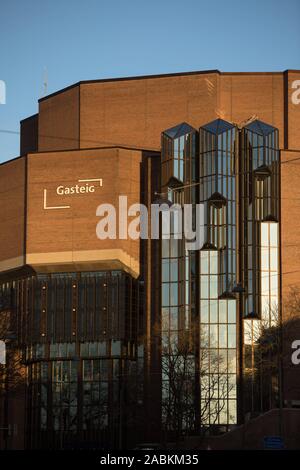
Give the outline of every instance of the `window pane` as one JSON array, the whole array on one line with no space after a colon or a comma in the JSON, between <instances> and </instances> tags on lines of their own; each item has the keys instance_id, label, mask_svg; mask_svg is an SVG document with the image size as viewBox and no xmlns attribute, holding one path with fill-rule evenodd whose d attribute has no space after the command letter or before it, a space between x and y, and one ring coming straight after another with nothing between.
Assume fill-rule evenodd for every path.
<instances>
[{"instance_id":1,"label":"window pane","mask_svg":"<svg viewBox=\"0 0 300 470\"><path fill-rule=\"evenodd\" d=\"M270 251L270 270L273 271L278 271L278 249L276 248L271 248Z\"/></svg>"},{"instance_id":2,"label":"window pane","mask_svg":"<svg viewBox=\"0 0 300 470\"><path fill-rule=\"evenodd\" d=\"M227 363L227 349L220 349L219 351L218 360L219 372L222 373L227 373L227 368L228 370Z\"/></svg>"},{"instance_id":3,"label":"window pane","mask_svg":"<svg viewBox=\"0 0 300 470\"><path fill-rule=\"evenodd\" d=\"M170 330L178 330L178 308L174 308L174 307L170 309Z\"/></svg>"},{"instance_id":4,"label":"window pane","mask_svg":"<svg viewBox=\"0 0 300 470\"><path fill-rule=\"evenodd\" d=\"M218 296L218 276L214 275L211 275L210 278L210 298L217 298Z\"/></svg>"},{"instance_id":5,"label":"window pane","mask_svg":"<svg viewBox=\"0 0 300 470\"><path fill-rule=\"evenodd\" d=\"M86 380L92 380L92 361L90 360L84 360L83 363L83 379Z\"/></svg>"},{"instance_id":6,"label":"window pane","mask_svg":"<svg viewBox=\"0 0 300 470\"><path fill-rule=\"evenodd\" d=\"M229 300L228 303L228 323L235 323L236 321L236 301L234 300Z\"/></svg>"},{"instance_id":7,"label":"window pane","mask_svg":"<svg viewBox=\"0 0 300 470\"><path fill-rule=\"evenodd\" d=\"M267 247L263 247L262 249L261 247L261 269L264 270L269 270L269 249Z\"/></svg>"},{"instance_id":8,"label":"window pane","mask_svg":"<svg viewBox=\"0 0 300 470\"><path fill-rule=\"evenodd\" d=\"M169 246L170 240L166 239L162 239L162 257L168 258L170 256L169 251Z\"/></svg>"},{"instance_id":9,"label":"window pane","mask_svg":"<svg viewBox=\"0 0 300 470\"><path fill-rule=\"evenodd\" d=\"M227 416L227 400L220 400L220 404L219 419L219 424L227 424L228 421Z\"/></svg>"},{"instance_id":10,"label":"window pane","mask_svg":"<svg viewBox=\"0 0 300 470\"><path fill-rule=\"evenodd\" d=\"M68 343L67 348L67 356L70 357L74 356L75 354L75 343Z\"/></svg>"},{"instance_id":11,"label":"window pane","mask_svg":"<svg viewBox=\"0 0 300 470\"><path fill-rule=\"evenodd\" d=\"M121 353L121 341L113 340L112 343L112 355L120 355ZM107 364L107 360L103 359L105 360L101 360L101 364L106 366Z\"/></svg>"},{"instance_id":12,"label":"window pane","mask_svg":"<svg viewBox=\"0 0 300 470\"><path fill-rule=\"evenodd\" d=\"M95 342L91 342L89 345L89 356L97 356L98 352L98 344Z\"/></svg>"},{"instance_id":13,"label":"window pane","mask_svg":"<svg viewBox=\"0 0 300 470\"><path fill-rule=\"evenodd\" d=\"M271 314L271 324L277 324L278 326L278 296L272 296L271 298L270 296Z\"/></svg>"},{"instance_id":14,"label":"window pane","mask_svg":"<svg viewBox=\"0 0 300 470\"><path fill-rule=\"evenodd\" d=\"M178 139L174 139L174 157L177 158L179 157L179 139L177 138Z\"/></svg>"},{"instance_id":15,"label":"window pane","mask_svg":"<svg viewBox=\"0 0 300 470\"><path fill-rule=\"evenodd\" d=\"M210 302L210 322L213 323L218 323L218 301L216 300Z\"/></svg>"},{"instance_id":16,"label":"window pane","mask_svg":"<svg viewBox=\"0 0 300 470\"><path fill-rule=\"evenodd\" d=\"M228 350L228 373L235 373L236 371L236 351L234 350Z\"/></svg>"},{"instance_id":17,"label":"window pane","mask_svg":"<svg viewBox=\"0 0 300 470\"><path fill-rule=\"evenodd\" d=\"M210 347L217 347L218 345L218 326L216 325L210 325Z\"/></svg>"},{"instance_id":18,"label":"window pane","mask_svg":"<svg viewBox=\"0 0 300 470\"><path fill-rule=\"evenodd\" d=\"M162 306L168 306L169 304L169 284L163 284L162 287Z\"/></svg>"},{"instance_id":19,"label":"window pane","mask_svg":"<svg viewBox=\"0 0 300 470\"><path fill-rule=\"evenodd\" d=\"M171 289L170 305L178 305L178 284L176 283L172 283L171 285L170 283Z\"/></svg>"},{"instance_id":20,"label":"window pane","mask_svg":"<svg viewBox=\"0 0 300 470\"><path fill-rule=\"evenodd\" d=\"M276 296L278 293L278 278L277 274L273 273L270 277L271 285L271 294L272 296Z\"/></svg>"},{"instance_id":21,"label":"window pane","mask_svg":"<svg viewBox=\"0 0 300 470\"><path fill-rule=\"evenodd\" d=\"M181 180L183 180L184 174L184 160L182 159L181 158L179 163L180 165L179 171L180 169L179 178Z\"/></svg>"},{"instance_id":22,"label":"window pane","mask_svg":"<svg viewBox=\"0 0 300 470\"><path fill-rule=\"evenodd\" d=\"M162 238L167 240L168 239L170 238L171 228L171 221L170 212L168 211L162 211L161 218L161 224Z\"/></svg>"},{"instance_id":23,"label":"window pane","mask_svg":"<svg viewBox=\"0 0 300 470\"><path fill-rule=\"evenodd\" d=\"M275 247L278 246L278 224L276 223L270 223L270 245Z\"/></svg>"},{"instance_id":24,"label":"window pane","mask_svg":"<svg viewBox=\"0 0 300 470\"><path fill-rule=\"evenodd\" d=\"M234 400L230 400L228 401L229 407L228 411L229 413L229 424L235 424L236 422L236 401Z\"/></svg>"},{"instance_id":25,"label":"window pane","mask_svg":"<svg viewBox=\"0 0 300 470\"><path fill-rule=\"evenodd\" d=\"M219 347L222 348L226 348L227 346L227 328L225 324L220 324L219 327Z\"/></svg>"},{"instance_id":26,"label":"window pane","mask_svg":"<svg viewBox=\"0 0 300 470\"><path fill-rule=\"evenodd\" d=\"M164 260L163 258L162 263L162 282L169 282L169 260Z\"/></svg>"},{"instance_id":27,"label":"window pane","mask_svg":"<svg viewBox=\"0 0 300 470\"><path fill-rule=\"evenodd\" d=\"M262 273L261 278L261 294L264 295L268 295L269 293L269 274L267 273Z\"/></svg>"},{"instance_id":28,"label":"window pane","mask_svg":"<svg viewBox=\"0 0 300 470\"><path fill-rule=\"evenodd\" d=\"M177 282L178 280L178 263L177 259L175 260L171 260L170 263L170 273L171 281L173 281Z\"/></svg>"},{"instance_id":29,"label":"window pane","mask_svg":"<svg viewBox=\"0 0 300 470\"><path fill-rule=\"evenodd\" d=\"M218 274L218 252L216 251L211 251L210 254L210 273L213 274Z\"/></svg>"},{"instance_id":30,"label":"window pane","mask_svg":"<svg viewBox=\"0 0 300 470\"><path fill-rule=\"evenodd\" d=\"M111 363L111 361L106 359L101 359L100 362L100 372L101 380L107 380L108 378L108 367ZM121 352L121 342L119 341L115 341L116 345L115 353L118 354L122 353ZM113 350L113 347L112 348Z\"/></svg>"},{"instance_id":31,"label":"window pane","mask_svg":"<svg viewBox=\"0 0 300 470\"><path fill-rule=\"evenodd\" d=\"M205 324L203 324L201 325L200 336L200 340L202 348L210 347L209 346L209 325Z\"/></svg>"},{"instance_id":32,"label":"window pane","mask_svg":"<svg viewBox=\"0 0 300 470\"><path fill-rule=\"evenodd\" d=\"M178 257L178 240L174 239L172 239L170 240L171 250L170 255L172 258L176 257L174 258Z\"/></svg>"},{"instance_id":33,"label":"window pane","mask_svg":"<svg viewBox=\"0 0 300 470\"><path fill-rule=\"evenodd\" d=\"M227 306L227 301L225 300L220 300L219 303L219 322L222 323L227 323L227 316L226 312Z\"/></svg>"},{"instance_id":34,"label":"window pane","mask_svg":"<svg viewBox=\"0 0 300 470\"><path fill-rule=\"evenodd\" d=\"M261 299L261 306L262 314L264 315L268 315L269 313L270 307L269 296L262 296Z\"/></svg>"},{"instance_id":35,"label":"window pane","mask_svg":"<svg viewBox=\"0 0 300 470\"><path fill-rule=\"evenodd\" d=\"M269 223L264 223L266 222L262 223L261 224L261 245L263 246L267 246L269 245L268 238L268 229Z\"/></svg>"},{"instance_id":36,"label":"window pane","mask_svg":"<svg viewBox=\"0 0 300 470\"><path fill-rule=\"evenodd\" d=\"M168 330L169 328L169 309L167 308L162 308L162 330Z\"/></svg>"},{"instance_id":37,"label":"window pane","mask_svg":"<svg viewBox=\"0 0 300 470\"><path fill-rule=\"evenodd\" d=\"M252 344L252 321L250 320L244 320L244 343L249 345Z\"/></svg>"},{"instance_id":38,"label":"window pane","mask_svg":"<svg viewBox=\"0 0 300 470\"><path fill-rule=\"evenodd\" d=\"M203 252L200 252L201 260L201 274L208 274L208 256L209 252L205 251L201 251Z\"/></svg>"},{"instance_id":39,"label":"window pane","mask_svg":"<svg viewBox=\"0 0 300 470\"><path fill-rule=\"evenodd\" d=\"M201 320L199 320L203 323L208 323L209 319L208 318L208 314L209 302L206 300L201 300L201 305L200 316Z\"/></svg>"},{"instance_id":40,"label":"window pane","mask_svg":"<svg viewBox=\"0 0 300 470\"><path fill-rule=\"evenodd\" d=\"M208 292L208 284L209 276L203 276L202 274L201 279L201 298L207 298L209 297Z\"/></svg>"},{"instance_id":41,"label":"window pane","mask_svg":"<svg viewBox=\"0 0 300 470\"><path fill-rule=\"evenodd\" d=\"M176 159L175 158L173 162L174 164L174 177L177 177L175 178L180 179L179 174L179 161Z\"/></svg>"},{"instance_id":42,"label":"window pane","mask_svg":"<svg viewBox=\"0 0 300 470\"><path fill-rule=\"evenodd\" d=\"M231 348L235 348L236 346L236 326L234 325L228 325L228 347Z\"/></svg>"}]
</instances>

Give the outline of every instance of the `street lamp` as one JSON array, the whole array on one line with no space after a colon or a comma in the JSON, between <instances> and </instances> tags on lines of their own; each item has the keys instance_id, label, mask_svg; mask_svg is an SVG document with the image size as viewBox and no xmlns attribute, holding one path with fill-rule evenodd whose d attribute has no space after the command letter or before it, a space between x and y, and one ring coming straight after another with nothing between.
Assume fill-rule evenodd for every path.
<instances>
[{"instance_id":1,"label":"street lamp","mask_svg":"<svg viewBox=\"0 0 300 470\"><path fill-rule=\"evenodd\" d=\"M153 201L155 205L156 204L160 205L167 204L169 208L170 207L174 204L173 203L169 198L168 200L168 193L164 192L160 193L159 192L155 192L156 199Z\"/></svg>"}]
</instances>

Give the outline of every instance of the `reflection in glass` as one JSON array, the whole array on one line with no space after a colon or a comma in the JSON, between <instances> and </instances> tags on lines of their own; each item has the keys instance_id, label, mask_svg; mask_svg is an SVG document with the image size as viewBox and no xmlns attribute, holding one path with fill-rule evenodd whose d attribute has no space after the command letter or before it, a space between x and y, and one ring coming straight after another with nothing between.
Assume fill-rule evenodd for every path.
<instances>
[{"instance_id":1,"label":"reflection in glass","mask_svg":"<svg viewBox=\"0 0 300 470\"><path fill-rule=\"evenodd\" d=\"M227 323L227 305L228 301L226 300L220 300L219 303L219 322L222 323Z\"/></svg>"},{"instance_id":2,"label":"reflection in glass","mask_svg":"<svg viewBox=\"0 0 300 470\"><path fill-rule=\"evenodd\" d=\"M236 326L234 325L229 324L228 327L228 348L236 348Z\"/></svg>"},{"instance_id":3,"label":"reflection in glass","mask_svg":"<svg viewBox=\"0 0 300 470\"><path fill-rule=\"evenodd\" d=\"M208 323L209 319L209 301L207 300L201 300L200 309L200 314L201 322L204 323Z\"/></svg>"}]
</instances>

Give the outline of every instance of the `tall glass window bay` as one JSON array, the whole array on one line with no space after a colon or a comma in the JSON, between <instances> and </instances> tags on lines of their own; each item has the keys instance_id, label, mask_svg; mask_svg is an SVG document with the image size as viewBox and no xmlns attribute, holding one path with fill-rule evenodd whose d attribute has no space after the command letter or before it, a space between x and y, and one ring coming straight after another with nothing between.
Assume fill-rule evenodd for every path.
<instances>
[{"instance_id":1,"label":"tall glass window bay","mask_svg":"<svg viewBox=\"0 0 300 470\"><path fill-rule=\"evenodd\" d=\"M186 242L184 238L178 239L177 234L178 229L175 217L171 214L169 227L162 227L162 232L168 231L171 235L169 240L163 240L161 247L161 260L162 286L161 290L162 326L162 349L161 353L162 375L162 413L163 427L168 430L174 430L174 421L169 417L176 414L177 380L170 371L175 370L176 374L181 375L183 369L185 372L182 397L185 411L180 418L181 426L185 429L195 429L195 412L193 404L195 400L195 357L192 344L196 300L196 253L186 249ZM182 205L188 203L193 205L197 203L197 196L198 192L192 184L196 181L198 164L197 157L197 132L185 122L163 132L162 137L162 192L168 195L169 201Z\"/></svg>"},{"instance_id":2,"label":"tall glass window bay","mask_svg":"<svg viewBox=\"0 0 300 470\"><path fill-rule=\"evenodd\" d=\"M219 250L220 273L218 271L218 295L225 294L232 288L236 281L236 140L237 130L234 124L218 119L200 128L199 133L199 166L200 200L205 206L206 219L205 224L205 237L206 245Z\"/></svg>"},{"instance_id":3,"label":"tall glass window bay","mask_svg":"<svg viewBox=\"0 0 300 470\"><path fill-rule=\"evenodd\" d=\"M195 403L199 403L195 416L193 428L221 426L229 429L237 423L245 411L238 407L238 394L249 394L249 412L266 409L266 403L275 403L277 377L270 376L268 384L261 369L260 332L263 327L273 327L279 318L279 297L280 255L279 248L280 200L278 130L272 126L252 117L242 128L221 118L200 127L199 132L184 122L162 133L162 191L169 195L170 201L182 204L187 202L204 204L204 245L199 251L187 253L184 241L162 241L162 318L168 320L162 331L164 340L171 336L178 344L182 344L182 331L192 331L196 340L192 341L190 351L200 369L194 378L192 395ZM237 374L242 369L244 386L238 388ZM163 395L172 401L170 393L171 385L167 383Z\"/></svg>"},{"instance_id":4,"label":"tall glass window bay","mask_svg":"<svg viewBox=\"0 0 300 470\"><path fill-rule=\"evenodd\" d=\"M262 412L278 405L278 367L267 369L265 365L264 349L262 347L262 336L268 332L279 327L280 319L279 285L280 267L279 261L280 191L280 180L279 176L280 158L278 142L279 138L278 130L272 126L259 120L254 120L245 126L241 131L240 141L241 155L240 181L241 195L241 262L242 284L246 290L243 297L244 335L243 353L245 385L243 392L248 398L245 402L247 407L246 412ZM276 344L276 336L272 341Z\"/></svg>"}]
</instances>

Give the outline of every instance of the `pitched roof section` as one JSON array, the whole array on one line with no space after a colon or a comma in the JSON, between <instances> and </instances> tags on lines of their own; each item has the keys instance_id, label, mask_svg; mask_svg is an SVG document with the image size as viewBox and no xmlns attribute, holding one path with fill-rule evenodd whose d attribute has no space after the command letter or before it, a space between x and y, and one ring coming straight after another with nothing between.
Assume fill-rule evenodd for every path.
<instances>
[{"instance_id":1,"label":"pitched roof section","mask_svg":"<svg viewBox=\"0 0 300 470\"><path fill-rule=\"evenodd\" d=\"M234 125L224 120L219 118L201 127L201 129L206 130L206 131L211 133L217 135L221 134L235 127Z\"/></svg>"},{"instance_id":2,"label":"pitched roof section","mask_svg":"<svg viewBox=\"0 0 300 470\"><path fill-rule=\"evenodd\" d=\"M165 74L146 75L123 77L109 78L86 80L80 81L57 91L39 99L39 102L46 100L58 94L66 91L74 87L87 84L94 83L114 82L119 81L139 80L152 79L157 79L171 77L181 76L213 74L223 75L227 76L234 75L253 75L257 76L262 75L282 75L287 72L300 72L300 70L288 69L284 71L262 72L222 72L217 69L211 70L194 71L186 72L180 72Z\"/></svg>"},{"instance_id":3,"label":"pitched roof section","mask_svg":"<svg viewBox=\"0 0 300 470\"><path fill-rule=\"evenodd\" d=\"M175 139L187 134L197 131L194 128L185 122L183 122L175 126L164 131L163 132L163 133L172 139Z\"/></svg>"},{"instance_id":4,"label":"pitched roof section","mask_svg":"<svg viewBox=\"0 0 300 470\"><path fill-rule=\"evenodd\" d=\"M250 131L263 136L267 136L268 135L276 130L276 128L270 125L259 120L256 120L245 126L245 129L250 130Z\"/></svg>"}]
</instances>

